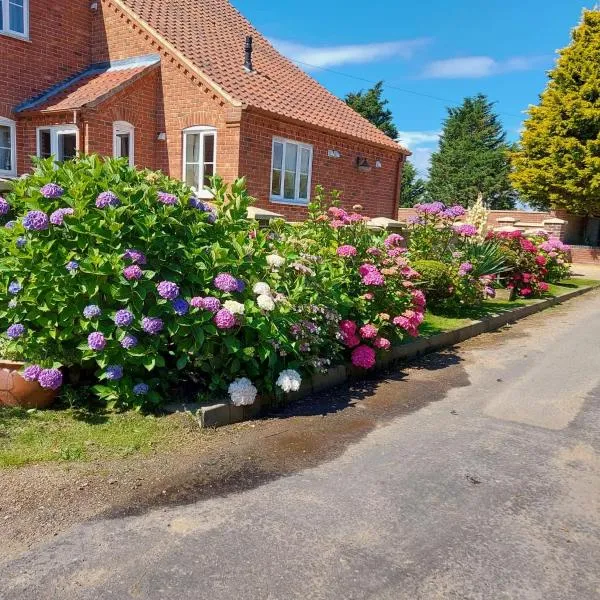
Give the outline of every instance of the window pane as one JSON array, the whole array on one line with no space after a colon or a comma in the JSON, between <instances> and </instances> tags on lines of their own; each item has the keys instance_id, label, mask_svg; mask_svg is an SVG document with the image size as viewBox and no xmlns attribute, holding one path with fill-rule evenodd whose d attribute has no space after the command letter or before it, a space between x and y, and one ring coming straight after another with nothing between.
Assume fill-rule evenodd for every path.
<instances>
[{"instance_id":1,"label":"window pane","mask_svg":"<svg viewBox=\"0 0 600 600\"><path fill-rule=\"evenodd\" d=\"M3 0L0 0L0 30L1 32L4 28L3 17Z\"/></svg>"},{"instance_id":2,"label":"window pane","mask_svg":"<svg viewBox=\"0 0 600 600\"><path fill-rule=\"evenodd\" d=\"M303 174L308 174L310 167L310 151L305 148L301 149L300 172Z\"/></svg>"},{"instance_id":3,"label":"window pane","mask_svg":"<svg viewBox=\"0 0 600 600\"><path fill-rule=\"evenodd\" d=\"M297 158L298 146L294 144L290 144L288 143L286 147L285 162L285 169L291 171L295 173L297 164Z\"/></svg>"},{"instance_id":4,"label":"window pane","mask_svg":"<svg viewBox=\"0 0 600 600\"><path fill-rule=\"evenodd\" d=\"M283 153L283 143L275 142L273 146L273 168L280 170L282 169Z\"/></svg>"},{"instance_id":5,"label":"window pane","mask_svg":"<svg viewBox=\"0 0 600 600\"><path fill-rule=\"evenodd\" d=\"M185 134L186 142L186 163L198 163L200 159L200 142L201 138L200 134L193 134L189 133Z\"/></svg>"},{"instance_id":6,"label":"window pane","mask_svg":"<svg viewBox=\"0 0 600 600\"><path fill-rule=\"evenodd\" d=\"M51 148L51 135L50 130L39 130L39 156L42 158L48 158L52 155Z\"/></svg>"},{"instance_id":7,"label":"window pane","mask_svg":"<svg viewBox=\"0 0 600 600\"><path fill-rule=\"evenodd\" d=\"M60 161L70 160L76 157L76 133L70 133L68 134L60 134L58 137L58 157Z\"/></svg>"},{"instance_id":8,"label":"window pane","mask_svg":"<svg viewBox=\"0 0 600 600\"><path fill-rule=\"evenodd\" d=\"M214 174L214 163L208 163L204 165L204 178L203 185L210 188L211 187L211 183L210 179Z\"/></svg>"},{"instance_id":9,"label":"window pane","mask_svg":"<svg viewBox=\"0 0 600 600\"><path fill-rule=\"evenodd\" d=\"M272 188L271 193L275 196L281 196L281 170L274 169L272 173Z\"/></svg>"},{"instance_id":10,"label":"window pane","mask_svg":"<svg viewBox=\"0 0 600 600\"><path fill-rule=\"evenodd\" d=\"M204 134L204 163L213 163L215 155L215 136L212 134Z\"/></svg>"},{"instance_id":11,"label":"window pane","mask_svg":"<svg viewBox=\"0 0 600 600\"><path fill-rule=\"evenodd\" d=\"M0 125L0 149L10 149L11 145L11 130L9 126Z\"/></svg>"},{"instance_id":12,"label":"window pane","mask_svg":"<svg viewBox=\"0 0 600 600\"><path fill-rule=\"evenodd\" d=\"M300 175L300 179L299 198L305 200L309 199L308 198L308 174L305 174L301 173Z\"/></svg>"},{"instance_id":13,"label":"window pane","mask_svg":"<svg viewBox=\"0 0 600 600\"><path fill-rule=\"evenodd\" d=\"M129 158L130 156L130 145L131 139L130 134L117 134L117 149L118 157Z\"/></svg>"},{"instance_id":14,"label":"window pane","mask_svg":"<svg viewBox=\"0 0 600 600\"><path fill-rule=\"evenodd\" d=\"M198 164L186 164L186 171L185 182L188 186L192 187L197 190L199 186L199 178L200 168Z\"/></svg>"},{"instance_id":15,"label":"window pane","mask_svg":"<svg viewBox=\"0 0 600 600\"><path fill-rule=\"evenodd\" d=\"M24 17L24 8L23 6L24 0L9 0L9 29L14 32L23 34L25 32Z\"/></svg>"}]
</instances>

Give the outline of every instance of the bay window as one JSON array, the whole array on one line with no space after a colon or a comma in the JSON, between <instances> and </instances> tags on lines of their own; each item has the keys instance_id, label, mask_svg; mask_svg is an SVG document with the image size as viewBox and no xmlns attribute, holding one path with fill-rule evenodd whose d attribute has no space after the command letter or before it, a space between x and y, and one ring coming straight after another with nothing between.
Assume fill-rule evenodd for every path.
<instances>
[{"instance_id":1,"label":"bay window","mask_svg":"<svg viewBox=\"0 0 600 600\"><path fill-rule=\"evenodd\" d=\"M52 156L59 162L70 160L76 157L77 153L78 137L78 128L74 125L60 125L62 126L42 127L37 129L37 156L41 158L48 158Z\"/></svg>"},{"instance_id":2,"label":"bay window","mask_svg":"<svg viewBox=\"0 0 600 600\"><path fill-rule=\"evenodd\" d=\"M12 35L25 38L28 38L29 32L29 0L0 0L0 33Z\"/></svg>"},{"instance_id":3,"label":"bay window","mask_svg":"<svg viewBox=\"0 0 600 600\"><path fill-rule=\"evenodd\" d=\"M274 202L308 204L310 196L313 152L312 146L289 140L274 137L272 147L271 199Z\"/></svg>"},{"instance_id":4,"label":"bay window","mask_svg":"<svg viewBox=\"0 0 600 600\"><path fill-rule=\"evenodd\" d=\"M196 126L188 128L183 131L183 179L186 184L193 188L200 197L210 198L212 194L205 188L210 187L210 178L216 174L216 128L207 126Z\"/></svg>"}]
</instances>

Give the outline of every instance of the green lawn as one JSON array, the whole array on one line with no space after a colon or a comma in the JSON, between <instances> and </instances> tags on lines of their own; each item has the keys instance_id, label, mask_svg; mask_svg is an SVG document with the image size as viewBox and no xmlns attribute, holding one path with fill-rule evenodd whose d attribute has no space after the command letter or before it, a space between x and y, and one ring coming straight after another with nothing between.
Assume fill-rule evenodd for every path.
<instances>
[{"instance_id":1,"label":"green lawn","mask_svg":"<svg viewBox=\"0 0 600 600\"><path fill-rule=\"evenodd\" d=\"M148 416L136 412L116 413L91 412L71 409L64 410L28 411L17 409L0 408L0 468L20 466L30 463L56 461L88 461L100 458L104 459L119 458L135 453L148 454L154 451L173 448L192 435L200 435L200 430L190 416L176 415L165 417Z\"/></svg>"}]
</instances>

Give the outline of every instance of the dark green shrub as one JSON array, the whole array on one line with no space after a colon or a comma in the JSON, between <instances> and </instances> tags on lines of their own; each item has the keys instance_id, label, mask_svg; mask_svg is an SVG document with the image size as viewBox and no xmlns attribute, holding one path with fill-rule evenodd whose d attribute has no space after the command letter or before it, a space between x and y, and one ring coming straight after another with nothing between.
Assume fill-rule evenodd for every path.
<instances>
[{"instance_id":1,"label":"dark green shrub","mask_svg":"<svg viewBox=\"0 0 600 600\"><path fill-rule=\"evenodd\" d=\"M439 261L431 260L421 260L414 263L414 268L420 275L418 286L425 294L429 305L434 306L449 298L453 295L454 287L453 277L451 267Z\"/></svg>"}]
</instances>

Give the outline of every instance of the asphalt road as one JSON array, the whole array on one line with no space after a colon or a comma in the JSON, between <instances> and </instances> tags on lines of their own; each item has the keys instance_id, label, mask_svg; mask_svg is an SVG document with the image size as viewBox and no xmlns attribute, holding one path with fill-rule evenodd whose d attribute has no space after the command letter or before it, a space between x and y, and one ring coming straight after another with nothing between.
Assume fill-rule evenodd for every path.
<instances>
[{"instance_id":1,"label":"asphalt road","mask_svg":"<svg viewBox=\"0 0 600 600\"><path fill-rule=\"evenodd\" d=\"M0 597L4 600L138 599L159 600L332 599L480 599L583 600L600 598L600 293L594 293L522 322L506 332L488 335L462 345L441 369L433 356L403 379L392 380L341 411L360 411L360 407L401 400L417 388L430 397L418 409L379 420L377 427L348 443L342 453L303 470L250 485L239 491L181 505L151 509L135 516L108 518L84 523L19 557L0 564ZM296 442L290 452L306 452ZM286 416L299 421L306 416Z\"/></svg>"}]
</instances>

